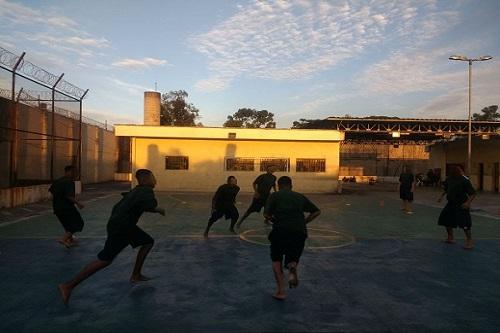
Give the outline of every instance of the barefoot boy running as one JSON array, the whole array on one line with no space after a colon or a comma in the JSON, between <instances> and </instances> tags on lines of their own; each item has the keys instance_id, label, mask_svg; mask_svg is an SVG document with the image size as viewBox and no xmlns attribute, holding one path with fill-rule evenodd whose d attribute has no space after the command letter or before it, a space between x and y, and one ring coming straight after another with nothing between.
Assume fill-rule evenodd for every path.
<instances>
[{"instance_id":1,"label":"barefoot boy running","mask_svg":"<svg viewBox=\"0 0 500 333\"><path fill-rule=\"evenodd\" d=\"M307 237L307 224L320 215L320 210L308 199L304 195L292 191L292 179L286 176L279 177L278 184L279 191L271 194L267 202L264 213L267 218L273 221L273 228L268 238L271 243L270 247L273 270L277 285L277 290L273 295L274 299L283 300L286 298L284 281L283 264L283 256L284 258L284 265L289 271L289 284L290 288L294 288L298 286L298 279L297 268L299 260L304 248L305 241ZM306 217L304 217L304 212L311 213Z\"/></svg>"},{"instance_id":2,"label":"barefoot boy running","mask_svg":"<svg viewBox=\"0 0 500 333\"><path fill-rule=\"evenodd\" d=\"M153 190L156 184L156 179L150 170L144 169L138 169L135 175L139 184L129 192L123 194L123 198L114 206L107 227L108 236L103 250L98 255L98 259L89 264L71 280L65 283L59 284L59 289L64 303L67 305L73 289L83 281L98 271L110 265L114 258L126 247L130 244L133 248L140 247L137 256L136 262L130 280L132 282L148 281L148 278L142 275L141 270L145 259L153 246L154 241L153 238L136 225L143 212L155 212L165 216L164 209L157 207L157 202Z\"/></svg>"},{"instance_id":3,"label":"barefoot boy running","mask_svg":"<svg viewBox=\"0 0 500 333\"><path fill-rule=\"evenodd\" d=\"M220 186L217 190L212 200L212 213L204 233L204 237L208 239L208 234L211 227L216 221L223 217L227 219L231 219L230 230L233 233L235 233L234 227L239 217L239 213L235 205L236 197L240 189L237 185L237 179L233 176L229 176L227 179L227 183Z\"/></svg>"}]
</instances>

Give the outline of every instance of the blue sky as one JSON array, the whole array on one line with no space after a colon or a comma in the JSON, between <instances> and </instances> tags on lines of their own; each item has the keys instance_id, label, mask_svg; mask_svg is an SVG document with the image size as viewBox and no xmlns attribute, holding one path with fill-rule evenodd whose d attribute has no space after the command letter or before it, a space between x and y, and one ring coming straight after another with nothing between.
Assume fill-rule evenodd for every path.
<instances>
[{"instance_id":1,"label":"blue sky","mask_svg":"<svg viewBox=\"0 0 500 333\"><path fill-rule=\"evenodd\" d=\"M90 91L84 105L85 116L114 123L142 123L143 90L153 89L156 81L160 92L183 89L189 93L189 101L200 109L202 124L209 126L221 126L228 115L243 107L266 109L274 113L278 127L287 127L300 118L321 118L349 114L355 116L380 115L426 118L467 118L467 63L447 60L451 54L463 54L470 57L490 55L495 59L473 64L473 112L477 112L483 107L500 103L500 0L445 1L424 0L414 1L314 1L300 0L278 1L180 1L58 1L22 1L0 0L0 45L15 53L27 52L27 59L56 74L64 72L66 80Z\"/></svg>"}]
</instances>

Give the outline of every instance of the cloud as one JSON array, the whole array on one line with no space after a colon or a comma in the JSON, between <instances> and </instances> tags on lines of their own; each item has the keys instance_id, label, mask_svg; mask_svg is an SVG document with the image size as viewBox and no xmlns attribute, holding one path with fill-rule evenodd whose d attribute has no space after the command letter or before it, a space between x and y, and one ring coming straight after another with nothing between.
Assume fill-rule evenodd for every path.
<instances>
[{"instance_id":1,"label":"cloud","mask_svg":"<svg viewBox=\"0 0 500 333\"><path fill-rule=\"evenodd\" d=\"M359 56L369 48L388 40L402 40L403 44L414 45L433 37L450 27L457 16L453 10L440 15L432 3L422 3L418 10L411 7L412 1L407 0L397 1L354 2L348 3L321 1L308 2L295 0L285 1L266 1L256 0L245 6L237 6L238 10L235 14L205 33L192 37L189 42L194 49L207 57L210 76L199 81L196 86L199 90L214 91L226 89L234 79L241 76L245 77L275 80L293 80L309 78L318 73L329 69L348 59Z\"/></svg>"},{"instance_id":2,"label":"cloud","mask_svg":"<svg viewBox=\"0 0 500 333\"><path fill-rule=\"evenodd\" d=\"M25 40L30 42L34 42L62 53L72 53L84 58L92 57L96 56L96 50L109 47L110 43L106 38L93 36L82 29L77 22L70 18L59 15L52 10L40 11L24 5L4 0L0 0L0 21L9 22L12 27L10 27L17 43L21 40ZM34 31L32 27L36 27ZM11 40L10 44L14 44Z\"/></svg>"},{"instance_id":3,"label":"cloud","mask_svg":"<svg viewBox=\"0 0 500 333\"><path fill-rule=\"evenodd\" d=\"M112 63L112 66L118 67L120 68L135 69L148 69L154 66L164 66L168 64L168 62L167 61L162 59L152 58L146 57L148 58L138 59L134 59L128 58L120 60L116 62Z\"/></svg>"},{"instance_id":4,"label":"cloud","mask_svg":"<svg viewBox=\"0 0 500 333\"><path fill-rule=\"evenodd\" d=\"M416 110L415 114L419 117L427 118L460 119L466 119L468 112L468 98L467 67L463 65L463 70L457 70L457 74L463 80L458 80L449 83L449 86L444 93L429 100ZM479 113L482 108L492 105L500 105L500 96L498 92L500 91L500 65L496 62L488 62L486 63L477 63L477 65L473 65L472 90L472 113Z\"/></svg>"},{"instance_id":5,"label":"cloud","mask_svg":"<svg viewBox=\"0 0 500 333\"><path fill-rule=\"evenodd\" d=\"M145 91L152 90L148 87L139 85L126 82L116 78L108 78L108 81L111 83L113 87L117 87L128 92L128 93L138 95L142 94Z\"/></svg>"},{"instance_id":6,"label":"cloud","mask_svg":"<svg viewBox=\"0 0 500 333\"><path fill-rule=\"evenodd\" d=\"M419 52L415 53L407 52L396 52L389 58L372 65L358 76L355 83L360 94L364 95L383 94L400 95L408 93L427 91L432 91L446 88L450 83L459 79L460 74L455 70L442 71L443 65L449 62L448 57L452 51L449 49L437 49L432 51Z\"/></svg>"}]
</instances>

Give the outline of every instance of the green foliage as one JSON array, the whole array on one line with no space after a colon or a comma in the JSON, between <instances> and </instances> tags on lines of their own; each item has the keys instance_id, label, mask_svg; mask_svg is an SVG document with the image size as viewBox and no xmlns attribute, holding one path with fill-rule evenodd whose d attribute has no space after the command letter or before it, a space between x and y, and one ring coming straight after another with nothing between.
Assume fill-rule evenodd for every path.
<instances>
[{"instance_id":1,"label":"green foliage","mask_svg":"<svg viewBox=\"0 0 500 333\"><path fill-rule=\"evenodd\" d=\"M225 127L248 128L275 128L276 124L274 121L274 114L265 110L258 111L254 109L246 108L241 108L231 116L228 116L226 122L222 125Z\"/></svg>"},{"instance_id":2,"label":"green foliage","mask_svg":"<svg viewBox=\"0 0 500 333\"><path fill-rule=\"evenodd\" d=\"M498 111L498 105L492 105L488 107L486 107L481 110L482 114L476 113L473 114L473 120L484 121L495 121L500 120L500 113L496 112Z\"/></svg>"},{"instance_id":3,"label":"green foliage","mask_svg":"<svg viewBox=\"0 0 500 333\"><path fill-rule=\"evenodd\" d=\"M199 117L199 110L191 103L187 102L188 93L182 89L177 91L171 91L162 95L161 100L161 105L160 124L163 126L197 126L196 121ZM199 126L202 123L198 123Z\"/></svg>"}]
</instances>

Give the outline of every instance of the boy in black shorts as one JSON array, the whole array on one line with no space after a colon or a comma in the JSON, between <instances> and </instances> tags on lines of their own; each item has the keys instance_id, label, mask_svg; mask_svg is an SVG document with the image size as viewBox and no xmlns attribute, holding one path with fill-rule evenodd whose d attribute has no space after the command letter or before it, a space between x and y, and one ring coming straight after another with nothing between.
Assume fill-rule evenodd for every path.
<instances>
[{"instance_id":1,"label":"boy in black shorts","mask_svg":"<svg viewBox=\"0 0 500 333\"><path fill-rule=\"evenodd\" d=\"M226 184L220 186L217 190L212 200L212 212L205 231L203 236L208 239L208 234L211 227L215 222L224 216L226 220L231 218L230 231L235 234L234 227L239 217L239 213L235 205L236 197L240 189L237 185L237 179L233 176L228 176Z\"/></svg>"},{"instance_id":2,"label":"boy in black shorts","mask_svg":"<svg viewBox=\"0 0 500 333\"><path fill-rule=\"evenodd\" d=\"M298 286L298 279L297 268L301 254L302 254L307 236L307 224L320 215L320 210L307 198L302 194L292 191L292 179L286 176L279 177L278 184L279 191L271 194L267 202L264 213L266 217L273 221L273 227L268 237L271 243L270 247L272 264L273 270L277 285L277 290L273 295L274 299L283 300L286 298L284 281L283 264L284 258L284 267L289 270L289 287L294 288ZM309 212L308 216L304 218L304 212Z\"/></svg>"},{"instance_id":3,"label":"boy in black shorts","mask_svg":"<svg viewBox=\"0 0 500 333\"><path fill-rule=\"evenodd\" d=\"M276 193L276 177L272 174L276 171L274 166L267 166L267 172L258 176L253 182L254 196L252 202L250 206L237 224L237 228L240 228L243 222L251 213L256 212L260 212L265 205L268 197L272 188ZM269 224L267 217L264 223Z\"/></svg>"},{"instance_id":4,"label":"boy in black shorts","mask_svg":"<svg viewBox=\"0 0 500 333\"><path fill-rule=\"evenodd\" d=\"M153 190L156 184L156 179L150 170L144 169L138 169L135 175L139 184L135 188L128 192L122 194L123 198L114 206L107 227L108 236L104 248L98 255L98 259L90 263L69 282L59 284L59 289L64 303L67 305L73 289L83 281L95 273L111 264L114 259L123 249L129 245L135 248L140 246L137 256L136 261L130 281L135 282L147 281L150 278L143 276L141 272L144 261L153 246L154 242L153 238L136 225L143 212L154 212L165 216L165 210L158 207Z\"/></svg>"},{"instance_id":5,"label":"boy in black shorts","mask_svg":"<svg viewBox=\"0 0 500 333\"><path fill-rule=\"evenodd\" d=\"M406 166L404 168L404 172L400 174L399 181L399 188L400 198L403 202L402 209L406 214L413 214L412 203L414 199L415 184L415 177L411 171L410 167Z\"/></svg>"},{"instance_id":6,"label":"boy in black shorts","mask_svg":"<svg viewBox=\"0 0 500 333\"><path fill-rule=\"evenodd\" d=\"M470 211L470 206L476 195L476 193L469 179L464 174L463 170L460 166L456 166L451 169L451 174L444 183L444 191L438 200L440 203L445 194L448 202L441 212L439 217L438 224L445 227L447 232L447 238L444 242L451 244L455 243L453 231L457 226L463 229L466 237L464 248L467 249L473 249L473 244L471 230L472 221Z\"/></svg>"},{"instance_id":7,"label":"boy in black shorts","mask_svg":"<svg viewBox=\"0 0 500 333\"><path fill-rule=\"evenodd\" d=\"M53 210L63 227L65 231L65 233L58 242L68 248L77 244L74 234L83 230L84 222L79 212L76 208L75 205L80 209L84 208L84 205L77 201L75 193L75 186L74 182L75 178L75 168L70 165L65 167L65 175L62 177L54 181L49 190L53 198Z\"/></svg>"}]
</instances>

